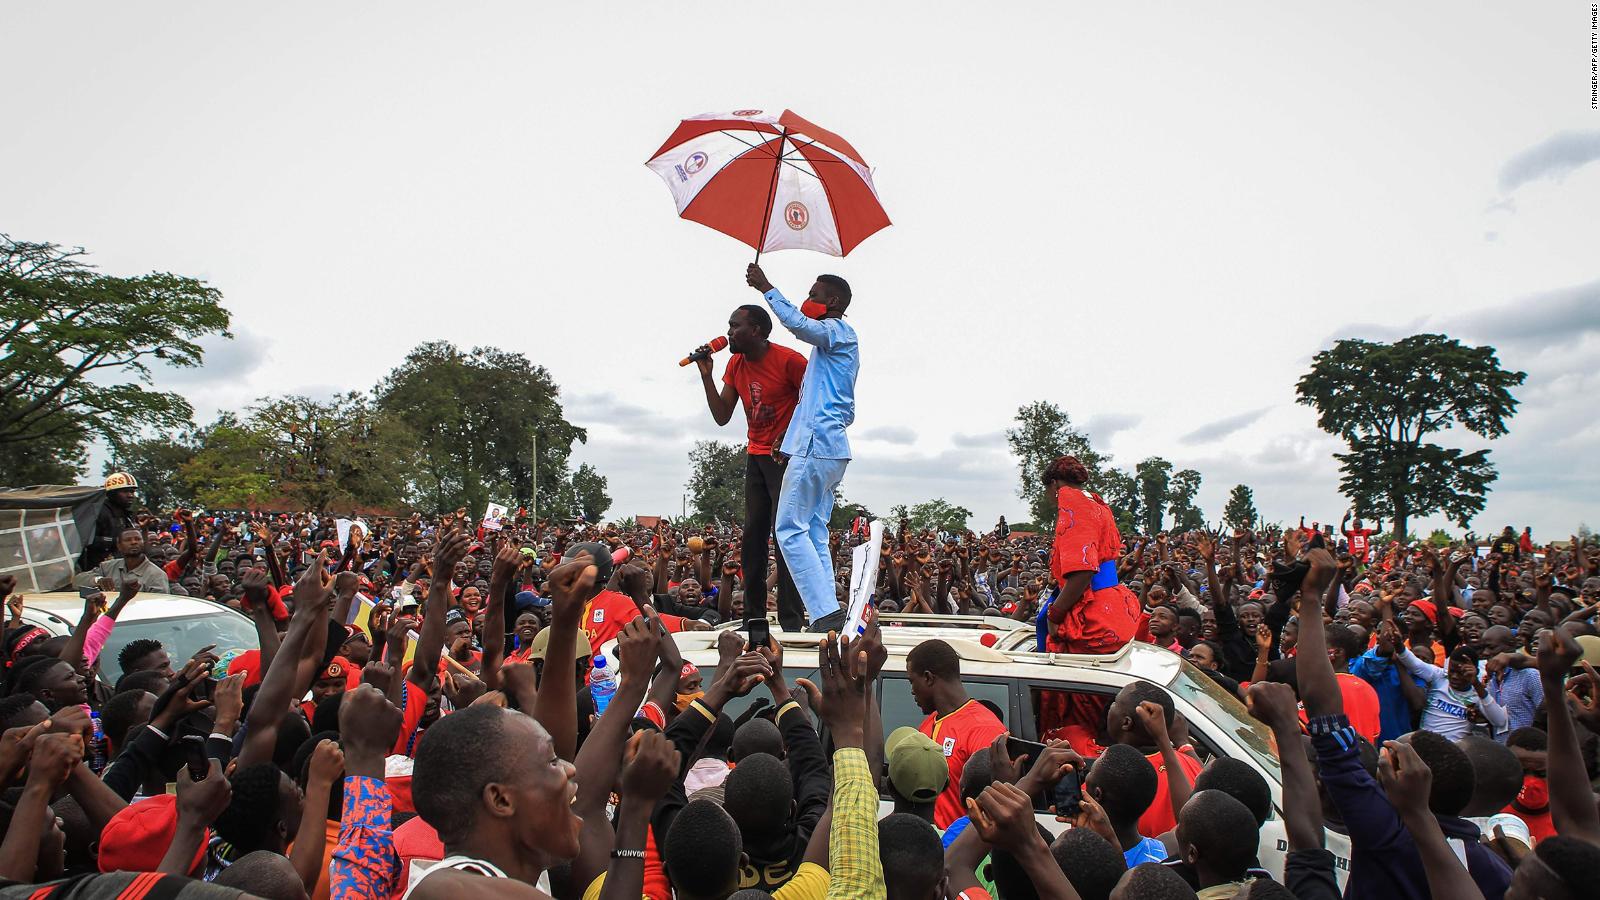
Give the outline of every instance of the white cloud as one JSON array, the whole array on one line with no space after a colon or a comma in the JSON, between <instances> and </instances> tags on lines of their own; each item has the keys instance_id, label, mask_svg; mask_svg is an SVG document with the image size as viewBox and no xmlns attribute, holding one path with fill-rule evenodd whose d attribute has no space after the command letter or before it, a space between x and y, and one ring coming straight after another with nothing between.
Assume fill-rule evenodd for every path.
<instances>
[{"instance_id":1,"label":"white cloud","mask_svg":"<svg viewBox=\"0 0 1600 900\"><path fill-rule=\"evenodd\" d=\"M1500 191L1510 192L1527 183L1542 179L1559 180L1579 168L1600 159L1600 130L1587 131L1566 131L1555 134L1515 155L1502 166L1499 178Z\"/></svg>"}]
</instances>

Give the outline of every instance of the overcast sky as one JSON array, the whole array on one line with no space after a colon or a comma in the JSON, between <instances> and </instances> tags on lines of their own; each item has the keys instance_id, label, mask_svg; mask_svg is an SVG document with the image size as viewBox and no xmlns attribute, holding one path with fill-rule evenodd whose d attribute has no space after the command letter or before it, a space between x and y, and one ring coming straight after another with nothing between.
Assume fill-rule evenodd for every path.
<instances>
[{"instance_id":1,"label":"overcast sky","mask_svg":"<svg viewBox=\"0 0 1600 900\"><path fill-rule=\"evenodd\" d=\"M941 496L975 511L974 527L1025 516L1002 433L1022 403L1056 401L1123 467L1155 454L1204 474L1199 504L1215 520L1232 484L1249 483L1269 520L1339 519L1335 442L1293 397L1311 356L1341 336L1388 339L1428 328L1499 348L1503 363L1529 373L1510 435L1491 444L1502 475L1475 530L1530 523L1539 539L1563 537L1582 520L1599 527L1600 365L1600 116L1589 104L1589 4L1338 3L700 3L369 3L11 3L0 7L0 73L11 90L0 138L0 229L17 238L86 246L107 272L173 271L203 278L223 292L237 339L211 346L206 369L160 379L192 400L201 421L267 394L369 388L424 339L514 349L548 368L562 388L568 416L591 435L574 453L609 477L615 515L677 512L694 439L742 439L742 414L722 430L710 421L696 374L676 359L723 328L730 308L758 297L742 283L748 248L677 216L665 186L642 164L682 117L709 111L788 108L847 137L873 166L892 225L841 260L793 250L764 259L771 280L794 298L822 271L850 279L863 358L846 495L878 511Z\"/></svg>"}]
</instances>

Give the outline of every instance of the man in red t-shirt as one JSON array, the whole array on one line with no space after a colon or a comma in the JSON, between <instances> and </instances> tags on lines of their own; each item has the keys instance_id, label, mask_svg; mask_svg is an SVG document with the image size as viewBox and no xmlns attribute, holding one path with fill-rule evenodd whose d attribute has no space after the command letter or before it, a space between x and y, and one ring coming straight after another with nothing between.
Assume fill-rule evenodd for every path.
<instances>
[{"instance_id":1,"label":"man in red t-shirt","mask_svg":"<svg viewBox=\"0 0 1600 900\"><path fill-rule=\"evenodd\" d=\"M764 616L768 547L785 468L772 454L783 440L798 399L807 364L804 355L769 340L773 322L767 310L754 304L735 308L728 322L728 346L732 355L726 367L720 392L713 381L710 354L704 345L696 352L706 354L696 360L710 411L719 427L730 421L736 400L742 404L747 422L748 446L745 485L746 510L741 549L746 618ZM778 575L778 618L785 631L801 631L804 625L804 608L780 551L774 548Z\"/></svg>"},{"instance_id":2,"label":"man in red t-shirt","mask_svg":"<svg viewBox=\"0 0 1600 900\"><path fill-rule=\"evenodd\" d=\"M1364 564L1369 561L1370 545L1370 536L1375 533L1374 529L1363 528L1363 522L1359 518L1355 519L1353 528L1345 527L1350 523L1351 513L1347 512L1341 524L1341 530L1347 540L1350 555L1359 564Z\"/></svg>"},{"instance_id":3,"label":"man in red t-shirt","mask_svg":"<svg viewBox=\"0 0 1600 900\"><path fill-rule=\"evenodd\" d=\"M969 697L961 681L959 654L943 640L930 640L917 645L907 656L906 668L913 698L926 717L917 729L932 739L942 752L949 770L949 782L935 800L934 824L942 830L966 814L961 801L960 786L965 763L975 752L989 748L996 737L1006 732L1005 724L987 707Z\"/></svg>"}]
</instances>

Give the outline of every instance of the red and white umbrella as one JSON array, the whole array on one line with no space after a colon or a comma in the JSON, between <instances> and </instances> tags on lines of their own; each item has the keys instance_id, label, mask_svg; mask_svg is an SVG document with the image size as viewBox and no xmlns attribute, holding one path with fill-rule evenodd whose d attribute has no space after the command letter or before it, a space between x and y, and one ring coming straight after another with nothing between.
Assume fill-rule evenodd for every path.
<instances>
[{"instance_id":1,"label":"red and white umbrella","mask_svg":"<svg viewBox=\"0 0 1600 900\"><path fill-rule=\"evenodd\" d=\"M681 217L701 223L744 242L760 253L786 249L806 249L843 257L867 237L891 223L877 198L869 166L846 140L786 110L780 116L751 108L730 112L705 114L685 119L647 163L669 186Z\"/></svg>"}]
</instances>

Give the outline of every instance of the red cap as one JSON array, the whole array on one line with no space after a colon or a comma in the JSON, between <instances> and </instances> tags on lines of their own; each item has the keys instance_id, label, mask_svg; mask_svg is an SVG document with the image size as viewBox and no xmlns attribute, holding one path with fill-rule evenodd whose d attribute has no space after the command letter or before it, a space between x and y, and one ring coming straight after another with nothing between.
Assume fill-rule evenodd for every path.
<instances>
[{"instance_id":1,"label":"red cap","mask_svg":"<svg viewBox=\"0 0 1600 900\"><path fill-rule=\"evenodd\" d=\"M138 872L155 872L159 867L168 847L176 835L177 818L176 797L172 795L160 795L129 805L114 815L101 832L98 863L101 872L127 871ZM203 863L210 834L208 829L189 868L190 873L196 872Z\"/></svg>"}]
</instances>

